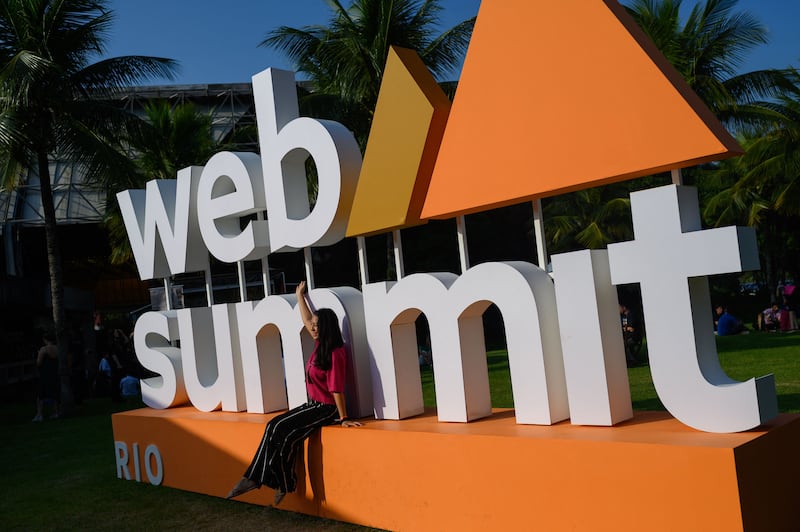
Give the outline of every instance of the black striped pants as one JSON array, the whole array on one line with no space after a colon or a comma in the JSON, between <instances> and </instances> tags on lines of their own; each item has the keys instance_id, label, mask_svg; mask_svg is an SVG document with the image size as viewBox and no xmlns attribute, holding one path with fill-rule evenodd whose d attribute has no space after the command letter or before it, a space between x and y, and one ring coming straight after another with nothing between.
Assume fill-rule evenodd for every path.
<instances>
[{"instance_id":1,"label":"black striped pants","mask_svg":"<svg viewBox=\"0 0 800 532\"><path fill-rule=\"evenodd\" d=\"M272 419L267 425L261 442L250 465L243 476L257 483L287 493L295 491L296 483L295 461L297 454L303 447L303 443L314 431L323 426L331 424L338 416L338 411L335 405L310 401L305 404L294 408Z\"/></svg>"}]
</instances>

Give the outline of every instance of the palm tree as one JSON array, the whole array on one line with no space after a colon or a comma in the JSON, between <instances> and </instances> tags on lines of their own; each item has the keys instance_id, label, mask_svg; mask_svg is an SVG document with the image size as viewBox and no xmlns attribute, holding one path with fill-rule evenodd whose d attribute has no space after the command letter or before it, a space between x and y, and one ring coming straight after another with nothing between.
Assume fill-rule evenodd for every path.
<instances>
[{"instance_id":1,"label":"palm tree","mask_svg":"<svg viewBox=\"0 0 800 532\"><path fill-rule=\"evenodd\" d=\"M685 21L681 21L682 0L631 0L628 11L644 31L683 77L694 91L720 120L733 127L747 127L772 118L772 112L761 103L765 100L778 96L793 87L787 70L771 69L740 73L739 71L748 52L754 47L768 43L767 30L751 13L735 10L738 0L708 0L694 5Z\"/></svg>"},{"instance_id":2,"label":"palm tree","mask_svg":"<svg viewBox=\"0 0 800 532\"><path fill-rule=\"evenodd\" d=\"M630 239L632 235L630 207L630 201L624 188L617 184L576 191L544 202L544 210L547 223L547 229L552 243L551 252L565 252L580 249L593 249L604 248L610 243Z\"/></svg>"},{"instance_id":3,"label":"palm tree","mask_svg":"<svg viewBox=\"0 0 800 532\"><path fill-rule=\"evenodd\" d=\"M701 193L703 189L710 193L703 210L704 220L711 226L746 225L756 228L758 241L759 253L762 259L761 271L765 281L771 292L787 272L787 267L794 268L787 273L794 274L797 253L795 231L798 222L797 216L781 212L775 206L775 199L779 197L783 182L777 183L771 180L764 180L752 186L745 184L754 173L754 168L748 152L744 156L723 161L701 173ZM747 149L760 140L742 139L741 143Z\"/></svg>"},{"instance_id":4,"label":"palm tree","mask_svg":"<svg viewBox=\"0 0 800 532\"><path fill-rule=\"evenodd\" d=\"M747 151L742 157L719 164L710 173L710 178L716 181L718 192L707 202L704 214L707 220L715 226L738 222L759 228L759 247L764 260L764 269L768 286L773 289L786 273L797 279L797 239L795 235L800 209L800 87L792 94L786 94L770 105L779 118L772 124L740 141Z\"/></svg>"},{"instance_id":5,"label":"palm tree","mask_svg":"<svg viewBox=\"0 0 800 532\"><path fill-rule=\"evenodd\" d=\"M212 131L212 119L210 114L200 112L191 101L172 107L169 102L161 100L147 102L144 106L146 124L142 129L143 134L131 140L132 146L137 153L137 165L147 178L174 179L179 169L206 160L215 152L216 146Z\"/></svg>"},{"instance_id":6,"label":"palm tree","mask_svg":"<svg viewBox=\"0 0 800 532\"><path fill-rule=\"evenodd\" d=\"M155 100L144 104L145 122L128 141L131 149L135 154L135 171L128 174L116 172L104 183L109 194L105 221L109 234L111 249L111 263L116 264L128 263L132 258L130 243L115 196L118 191L126 189L142 189L147 181L154 179L174 179L178 170L207 160L216 152L224 149L224 145L214 139L211 115L201 112L190 102L172 106L165 100Z\"/></svg>"},{"instance_id":7,"label":"palm tree","mask_svg":"<svg viewBox=\"0 0 800 532\"><path fill-rule=\"evenodd\" d=\"M315 115L338 120L350 128L363 147L366 141L382 78L383 71L390 46L395 45L415 50L434 75L439 78L453 72L459 65L467 48L475 19L471 18L439 34L436 27L441 7L438 0L353 0L349 8L345 8L339 0L326 0L333 12L328 26L311 26L300 28L280 27L269 33L259 46L271 47L284 52L293 63L294 68L313 82L314 89L304 100L305 110Z\"/></svg>"},{"instance_id":8,"label":"palm tree","mask_svg":"<svg viewBox=\"0 0 800 532\"><path fill-rule=\"evenodd\" d=\"M627 10L638 24L715 115L724 123L747 133L772 122L780 115L768 100L784 93L793 86L791 72L787 70L765 70L742 73L738 72L747 53L754 47L768 42L766 28L749 13L735 10L738 0L707 0L694 5L685 19L681 17L682 0L629 0ZM597 200L614 202L607 207L598 207L587 210L573 204L580 196L554 198L548 202L549 211L559 213L554 227L550 215L546 210L548 237L555 249L560 249L571 240L570 234L580 235L578 241L590 247L603 247L612 236L625 234L620 227L607 226L608 221L594 216L607 216L609 212L618 212L619 198L627 197L632 188L641 185L637 182L629 182L629 186L606 188L597 195ZM687 169L683 175L690 181L695 177L698 169ZM614 223L625 223L621 217L614 217ZM576 220L567 220L571 213Z\"/></svg>"},{"instance_id":9,"label":"palm tree","mask_svg":"<svg viewBox=\"0 0 800 532\"><path fill-rule=\"evenodd\" d=\"M338 0L326 0L333 12L327 26L309 26L301 28L280 27L268 33L260 45L277 49L287 55L296 71L309 79L313 88L301 95L300 104L303 114L337 121L350 128L363 150L366 144L390 46L398 46L414 50L437 79L453 73L461 63L472 33L475 17L468 19L441 33L437 29L438 16L442 9L439 0L353 0L347 8ZM392 240L385 234L386 278L395 277ZM314 168L307 165L311 202L315 193ZM442 88L452 96L452 83L443 83ZM371 264L384 261L370 259Z\"/></svg>"},{"instance_id":10,"label":"palm tree","mask_svg":"<svg viewBox=\"0 0 800 532\"><path fill-rule=\"evenodd\" d=\"M88 178L95 178L115 167L130 164L116 143L120 133L129 128L133 117L109 102L115 89L139 83L150 76L171 78L176 64L166 59L132 56L91 61L103 55L104 41L113 19L104 0L4 0L0 5L0 148L0 169L4 186L13 187L28 175L39 175L49 271L53 320L59 351L59 361L64 401L68 405L72 398L70 389L61 259L49 164L51 157L78 163Z\"/></svg>"},{"instance_id":11,"label":"palm tree","mask_svg":"<svg viewBox=\"0 0 800 532\"><path fill-rule=\"evenodd\" d=\"M773 189L773 206L777 211L790 215L800 215L800 73L797 89L780 97L771 106L775 111L777 118L769 127L765 127L750 140L745 159L750 168L736 184L736 188L756 187Z\"/></svg>"}]
</instances>

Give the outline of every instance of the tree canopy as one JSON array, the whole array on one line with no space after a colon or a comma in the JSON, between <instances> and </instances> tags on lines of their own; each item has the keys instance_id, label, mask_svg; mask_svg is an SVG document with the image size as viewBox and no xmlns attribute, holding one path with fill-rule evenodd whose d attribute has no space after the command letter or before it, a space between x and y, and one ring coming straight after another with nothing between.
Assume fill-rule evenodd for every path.
<instances>
[{"instance_id":1,"label":"tree canopy","mask_svg":"<svg viewBox=\"0 0 800 532\"><path fill-rule=\"evenodd\" d=\"M475 19L468 19L440 33L437 26L442 8L438 0L353 0L348 8L338 0L326 0L333 12L327 26L307 26L302 28L280 27L268 33L260 45L283 51L291 61L296 71L312 82L314 88L302 103L310 114L340 121L351 129L363 147L368 134L390 46L395 45L415 50L434 75L439 79L454 72L462 61L468 45Z\"/></svg>"},{"instance_id":2,"label":"tree canopy","mask_svg":"<svg viewBox=\"0 0 800 532\"><path fill-rule=\"evenodd\" d=\"M77 164L89 179L97 178L113 169L127 166L131 163L120 148L120 134L136 126L136 119L109 101L116 90L155 77L171 78L177 65L169 59L137 56L102 58L113 15L104 0L4 0L0 5L0 178L5 187L13 187L23 180L38 178L46 238L53 321L58 344L63 393L67 402L71 398L68 365L62 268L49 163L53 159L67 160Z\"/></svg>"}]
</instances>

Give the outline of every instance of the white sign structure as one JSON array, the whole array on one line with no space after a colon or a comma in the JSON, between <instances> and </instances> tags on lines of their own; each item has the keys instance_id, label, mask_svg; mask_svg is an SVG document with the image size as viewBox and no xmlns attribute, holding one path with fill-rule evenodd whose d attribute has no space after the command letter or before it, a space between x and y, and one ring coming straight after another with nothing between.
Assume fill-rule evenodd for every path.
<instances>
[{"instance_id":1,"label":"white sign structure","mask_svg":"<svg viewBox=\"0 0 800 532\"><path fill-rule=\"evenodd\" d=\"M727 377L719 364L710 313L711 303L706 275L757 269L759 265L755 233L752 228L728 227L702 231L696 189L687 187L668 186L634 193L631 197L635 241L609 245L612 283L640 283L644 312L648 319L648 349L654 386L665 407L677 418L688 425L712 432L730 432L748 430L777 414L777 401L773 374L739 383Z\"/></svg>"},{"instance_id":2,"label":"white sign structure","mask_svg":"<svg viewBox=\"0 0 800 532\"><path fill-rule=\"evenodd\" d=\"M778 414L773 376L738 383L729 379L719 366L709 314L707 275L759 267L754 232L739 228L700 230L696 192L688 187L668 186L631 195L636 240L609 246L608 252L588 251L553 256L553 279L535 265L518 262L480 264L457 276L447 273L414 274L393 282L366 284L360 292L351 288L313 289L309 296L317 307L330 307L337 313L353 360L348 409L354 416L374 415L380 419L402 419L423 412L414 321L422 311L429 320L439 421L465 422L491 415L485 346L481 316L491 303L498 306L504 319L517 423L548 425L570 418L573 424L612 425L633 417L614 284L641 282L652 376L660 398L675 418L701 431L730 432L752 429ZM224 262L257 259L269 253L331 244L343 238L362 158L352 135L340 124L298 117L294 74L270 69L253 77L261 155L236 153L215 154L206 166L182 169L175 180L150 181L145 191L123 191L118 198L142 280L206 269L209 253ZM199 410L270 412L305 403L304 366L312 341L303 330L294 295L270 296L261 301L145 314L136 324L134 345L141 364L159 375L142 382L143 399L152 408L166 408L190 402ZM304 163L312 156L319 173L319 193L314 209L309 208ZM252 220L252 214L266 211L268 220Z\"/></svg>"}]
</instances>

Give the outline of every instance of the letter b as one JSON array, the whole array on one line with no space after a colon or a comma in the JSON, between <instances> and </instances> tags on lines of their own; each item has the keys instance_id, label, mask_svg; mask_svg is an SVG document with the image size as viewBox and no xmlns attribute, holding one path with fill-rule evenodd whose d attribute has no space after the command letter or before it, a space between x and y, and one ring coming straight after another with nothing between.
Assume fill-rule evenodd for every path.
<instances>
[{"instance_id":1,"label":"letter b","mask_svg":"<svg viewBox=\"0 0 800 532\"><path fill-rule=\"evenodd\" d=\"M268 69L252 77L255 99L259 139L269 218L269 238L273 252L290 251L316 245L331 245L344 238L361 163L360 149L352 134L341 124L330 121L299 117L294 73L275 69ZM313 158L318 172L318 192L314 208L310 209L307 190L305 162L309 155Z\"/></svg>"}]
</instances>

